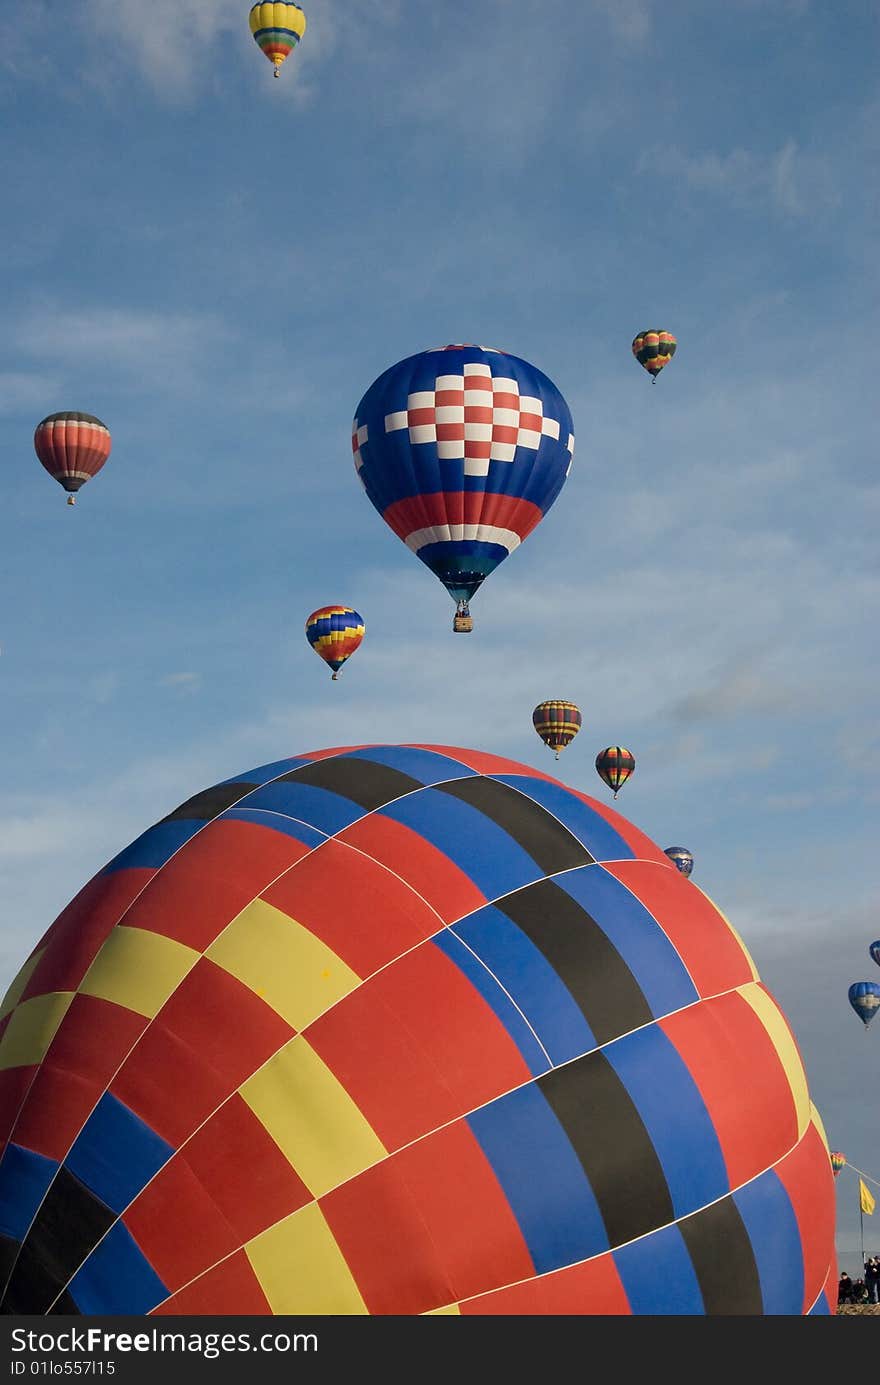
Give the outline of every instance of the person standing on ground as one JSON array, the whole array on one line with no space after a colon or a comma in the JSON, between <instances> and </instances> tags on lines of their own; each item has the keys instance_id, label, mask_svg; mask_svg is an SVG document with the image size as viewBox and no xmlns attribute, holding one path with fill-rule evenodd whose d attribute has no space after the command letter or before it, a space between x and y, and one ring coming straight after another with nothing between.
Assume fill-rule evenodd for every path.
<instances>
[{"instance_id":1,"label":"person standing on ground","mask_svg":"<svg viewBox=\"0 0 880 1385\"><path fill-rule=\"evenodd\" d=\"M876 1254L867 1259L865 1266L865 1282L867 1287L869 1303L877 1304L880 1300L880 1258Z\"/></svg>"}]
</instances>

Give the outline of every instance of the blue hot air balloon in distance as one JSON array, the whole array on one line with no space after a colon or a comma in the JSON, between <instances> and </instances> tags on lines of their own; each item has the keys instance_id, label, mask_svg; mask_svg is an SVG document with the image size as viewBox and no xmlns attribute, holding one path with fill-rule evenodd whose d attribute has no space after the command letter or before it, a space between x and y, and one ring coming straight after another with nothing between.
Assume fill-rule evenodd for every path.
<instances>
[{"instance_id":1,"label":"blue hot air balloon in distance","mask_svg":"<svg viewBox=\"0 0 880 1385\"><path fill-rule=\"evenodd\" d=\"M679 871L687 877L689 877L693 871L694 859L690 851L682 847L675 846L675 847L666 848L664 853L675 864Z\"/></svg>"},{"instance_id":2,"label":"blue hot air balloon in distance","mask_svg":"<svg viewBox=\"0 0 880 1385\"><path fill-rule=\"evenodd\" d=\"M538 525L561 491L570 470L574 446L572 417L567 403L551 380L528 362L503 352L475 345L454 345L418 353L389 368L374 382L358 404L352 432L355 468L371 503L394 532L441 581L457 604L453 629L464 633L472 628L468 603L485 579Z\"/></svg>"},{"instance_id":3,"label":"blue hot air balloon in distance","mask_svg":"<svg viewBox=\"0 0 880 1385\"><path fill-rule=\"evenodd\" d=\"M870 1023L880 1005L880 985L869 981L854 982L849 988L848 995L850 1004L859 1016L866 1028Z\"/></svg>"},{"instance_id":4,"label":"blue hot air balloon in distance","mask_svg":"<svg viewBox=\"0 0 880 1385\"><path fill-rule=\"evenodd\" d=\"M876 940L869 945L869 953L872 959L880 966L880 940Z\"/></svg>"}]
</instances>

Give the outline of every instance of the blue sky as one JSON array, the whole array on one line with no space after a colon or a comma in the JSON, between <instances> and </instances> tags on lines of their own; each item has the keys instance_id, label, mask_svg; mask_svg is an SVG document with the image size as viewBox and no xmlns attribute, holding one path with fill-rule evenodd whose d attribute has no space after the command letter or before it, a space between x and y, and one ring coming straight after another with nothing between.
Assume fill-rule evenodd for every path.
<instances>
[{"instance_id":1,"label":"blue sky","mask_svg":"<svg viewBox=\"0 0 880 1385\"><path fill-rule=\"evenodd\" d=\"M866 949L880 933L877 875L878 478L875 356L880 95L877 7L868 0L664 0L550 0L528 11L513 0L475 0L455 11L419 0L309 0L306 36L276 82L250 36L242 0L89 0L64 9L34 0L0 14L0 165L4 330L0 339L0 441L4 463L0 683L4 770L0 784L0 990L62 905L121 846L196 790L257 764L319 746L387 740L471 745L555 770L531 726L532 706L550 696L576 700L585 726L555 769L569 784L606 797L592 762L605 744L628 745L638 769L616 805L660 844L690 847L697 880L735 924L793 1026L832 1146L880 1180L875 1090L880 1032L864 1031L845 999L850 981L880 978ZM372 511L351 467L350 419L372 379L403 356L450 341L478 341L526 357L552 378L571 405L577 438L574 467L557 506L474 598L475 634L453 638L449 596ZM71 511L32 453L34 424L61 408L94 412L111 427L114 454ZM335 685L304 639L304 617L325 602L352 603L365 617L368 636ZM678 355L654 387L629 353L635 331L657 324L678 336ZM857 1181L848 1169L838 1178L839 1250L850 1271L859 1263Z\"/></svg>"}]
</instances>

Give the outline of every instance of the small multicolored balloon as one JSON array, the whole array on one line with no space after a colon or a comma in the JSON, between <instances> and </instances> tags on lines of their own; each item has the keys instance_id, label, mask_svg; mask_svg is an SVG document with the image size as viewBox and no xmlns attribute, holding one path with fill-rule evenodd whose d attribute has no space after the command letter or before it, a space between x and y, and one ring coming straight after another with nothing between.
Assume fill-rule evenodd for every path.
<instances>
[{"instance_id":1,"label":"small multicolored balloon","mask_svg":"<svg viewBox=\"0 0 880 1385\"><path fill-rule=\"evenodd\" d=\"M616 800L619 791L635 770L635 759L630 751L620 746L610 746L601 751L596 757L595 766L598 773L603 780L613 791L613 795Z\"/></svg>"},{"instance_id":2,"label":"small multicolored balloon","mask_svg":"<svg viewBox=\"0 0 880 1385\"><path fill-rule=\"evenodd\" d=\"M34 445L37 457L45 469L68 493L68 505L74 505L76 492L99 472L109 457L112 445L111 435L106 425L93 415L74 411L56 413L46 417L37 426L34 436Z\"/></svg>"},{"instance_id":3,"label":"small multicolored balloon","mask_svg":"<svg viewBox=\"0 0 880 1385\"><path fill-rule=\"evenodd\" d=\"M880 985L869 981L855 982L849 987L848 996L851 1005L867 1028L880 1005Z\"/></svg>"},{"instance_id":4,"label":"small multicolored balloon","mask_svg":"<svg viewBox=\"0 0 880 1385\"><path fill-rule=\"evenodd\" d=\"M280 67L302 38L306 28L306 16L302 9L294 3L285 3L275 0L275 3L257 3L252 6L249 18L250 28L256 42L268 60L273 63L274 77L280 77Z\"/></svg>"},{"instance_id":5,"label":"small multicolored balloon","mask_svg":"<svg viewBox=\"0 0 880 1385\"><path fill-rule=\"evenodd\" d=\"M834 1176L836 1178L841 1170L846 1165L847 1161L843 1153L836 1151L830 1151L830 1159Z\"/></svg>"},{"instance_id":6,"label":"small multicolored balloon","mask_svg":"<svg viewBox=\"0 0 880 1385\"><path fill-rule=\"evenodd\" d=\"M693 871L694 859L690 851L685 848L679 846L675 846L665 849L665 855L675 864L679 871L687 877L689 877Z\"/></svg>"},{"instance_id":7,"label":"small multicolored balloon","mask_svg":"<svg viewBox=\"0 0 880 1385\"><path fill-rule=\"evenodd\" d=\"M676 338L669 332L659 329L648 329L637 334L632 343L632 352L637 360L651 375L654 383L658 374L669 362L675 353L677 346Z\"/></svg>"},{"instance_id":8,"label":"small multicolored balloon","mask_svg":"<svg viewBox=\"0 0 880 1385\"><path fill-rule=\"evenodd\" d=\"M361 644L365 631L364 619L351 607L340 605L329 605L313 612L306 621L305 632L310 645L332 670L332 681L337 680L339 670Z\"/></svg>"},{"instance_id":9,"label":"small multicolored balloon","mask_svg":"<svg viewBox=\"0 0 880 1385\"><path fill-rule=\"evenodd\" d=\"M533 724L538 735L547 746L555 751L555 758L559 759L559 754L575 737L582 724L582 715L576 704L564 700L552 699L543 702L534 709L532 716Z\"/></svg>"}]
</instances>

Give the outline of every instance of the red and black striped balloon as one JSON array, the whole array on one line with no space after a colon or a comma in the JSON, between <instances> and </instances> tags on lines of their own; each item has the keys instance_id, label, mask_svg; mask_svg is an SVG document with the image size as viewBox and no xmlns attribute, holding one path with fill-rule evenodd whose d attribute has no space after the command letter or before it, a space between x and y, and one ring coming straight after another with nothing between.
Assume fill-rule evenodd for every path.
<instances>
[{"instance_id":1,"label":"red and black striped balloon","mask_svg":"<svg viewBox=\"0 0 880 1385\"><path fill-rule=\"evenodd\" d=\"M46 417L37 426L34 436L34 444L37 457L45 469L69 494L68 504L74 504L74 495L84 484L98 473L110 455L112 444L110 432L105 424L95 416L80 412L59 412Z\"/></svg>"},{"instance_id":2,"label":"red and black striped balloon","mask_svg":"<svg viewBox=\"0 0 880 1385\"><path fill-rule=\"evenodd\" d=\"M635 759L630 751L620 746L609 746L598 753L595 763L596 770L605 783L613 790L615 799L619 790L632 774L635 768Z\"/></svg>"}]
</instances>

